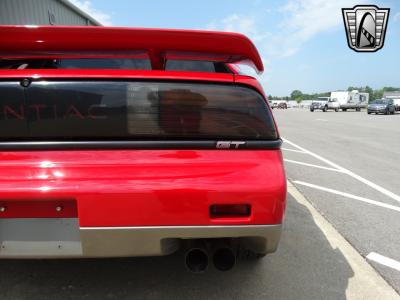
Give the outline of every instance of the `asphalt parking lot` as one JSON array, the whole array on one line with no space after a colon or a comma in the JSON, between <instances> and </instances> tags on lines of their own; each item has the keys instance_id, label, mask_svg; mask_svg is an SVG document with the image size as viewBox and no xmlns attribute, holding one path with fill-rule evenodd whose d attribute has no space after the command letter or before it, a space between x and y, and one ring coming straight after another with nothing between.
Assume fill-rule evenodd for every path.
<instances>
[{"instance_id":1,"label":"asphalt parking lot","mask_svg":"<svg viewBox=\"0 0 400 300\"><path fill-rule=\"evenodd\" d=\"M365 112L310 112L306 109L289 109L287 110L274 110L281 134L286 139L283 148L287 176L302 193L315 207L397 291L400 291L400 183L400 114L392 115L369 115Z\"/></svg>"},{"instance_id":2,"label":"asphalt parking lot","mask_svg":"<svg viewBox=\"0 0 400 300\"><path fill-rule=\"evenodd\" d=\"M278 252L270 255L258 261L239 261L231 272L218 272L211 267L203 274L194 274L187 271L183 264L182 252L166 257L119 259L75 260L20 260L0 261L0 299L7 299L323 299L398 299L398 295L372 268L294 188L288 187L291 193L288 197L288 207L284 232Z\"/></svg>"}]
</instances>

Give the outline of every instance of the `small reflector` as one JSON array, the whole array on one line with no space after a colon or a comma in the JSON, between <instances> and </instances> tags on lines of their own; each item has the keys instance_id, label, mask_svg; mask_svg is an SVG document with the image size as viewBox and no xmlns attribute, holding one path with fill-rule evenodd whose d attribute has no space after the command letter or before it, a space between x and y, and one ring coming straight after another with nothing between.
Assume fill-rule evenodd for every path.
<instances>
[{"instance_id":1,"label":"small reflector","mask_svg":"<svg viewBox=\"0 0 400 300\"><path fill-rule=\"evenodd\" d=\"M210 208L210 217L213 218L236 217L246 217L250 216L251 210L251 205L247 204L217 204L215 205L211 205Z\"/></svg>"}]
</instances>

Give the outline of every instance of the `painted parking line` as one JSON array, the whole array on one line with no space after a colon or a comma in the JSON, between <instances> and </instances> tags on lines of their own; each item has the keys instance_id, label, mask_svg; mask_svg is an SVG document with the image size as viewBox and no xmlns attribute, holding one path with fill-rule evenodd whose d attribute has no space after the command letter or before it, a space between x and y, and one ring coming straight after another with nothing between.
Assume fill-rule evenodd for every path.
<instances>
[{"instance_id":1,"label":"painted parking line","mask_svg":"<svg viewBox=\"0 0 400 300\"><path fill-rule=\"evenodd\" d=\"M302 162L288 159L284 159L285 162L287 162L302 165L310 167L322 169L331 171L343 173L343 171L333 168L321 166L320 165L316 165Z\"/></svg>"},{"instance_id":2,"label":"painted parking line","mask_svg":"<svg viewBox=\"0 0 400 300\"><path fill-rule=\"evenodd\" d=\"M378 185L370 181L339 165L329 160L298 145L284 138L282 138L283 141L300 150L312 156L338 170L340 170L344 173L365 184L372 188L393 199L399 202L400 202L400 196L390 191L385 188Z\"/></svg>"},{"instance_id":3,"label":"painted parking line","mask_svg":"<svg viewBox=\"0 0 400 300\"><path fill-rule=\"evenodd\" d=\"M298 150L286 148L282 147L284 148L281 148L282 150L292 152L300 153L307 154L306 152Z\"/></svg>"},{"instance_id":4,"label":"painted parking line","mask_svg":"<svg viewBox=\"0 0 400 300\"><path fill-rule=\"evenodd\" d=\"M366 258L370 260L378 263L385 266L389 267L398 271L400 271L400 262L390 258L384 256L374 252L372 252L368 254Z\"/></svg>"},{"instance_id":5,"label":"painted parking line","mask_svg":"<svg viewBox=\"0 0 400 300\"><path fill-rule=\"evenodd\" d=\"M333 249L342 255L345 261L349 266L352 272L352 276L346 288L346 299L399 299L398 295L394 290L359 253L329 222L325 217L318 212L312 205L290 181L287 181L288 192L294 199L296 201L308 210L313 220ZM369 291L371 291L379 296L371 295ZM365 292L367 288L369 292Z\"/></svg>"},{"instance_id":6,"label":"painted parking line","mask_svg":"<svg viewBox=\"0 0 400 300\"><path fill-rule=\"evenodd\" d=\"M356 200L360 201L377 206L393 210L399 212L400 212L400 207L388 204L373 200L362 197L347 193L332 189L313 184L301 181L295 180L294 183L297 184L304 186L327 192L345 197Z\"/></svg>"}]
</instances>

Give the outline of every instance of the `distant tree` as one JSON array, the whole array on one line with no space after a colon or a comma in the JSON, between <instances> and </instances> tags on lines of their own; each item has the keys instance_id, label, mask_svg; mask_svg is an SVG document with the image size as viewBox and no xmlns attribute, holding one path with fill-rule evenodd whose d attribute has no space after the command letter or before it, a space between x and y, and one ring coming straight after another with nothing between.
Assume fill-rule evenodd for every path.
<instances>
[{"instance_id":1,"label":"distant tree","mask_svg":"<svg viewBox=\"0 0 400 300\"><path fill-rule=\"evenodd\" d=\"M372 96L370 96L370 101L378 99L381 99L383 97L383 93L384 93L383 89L379 89L381 90L374 90Z\"/></svg>"},{"instance_id":2,"label":"distant tree","mask_svg":"<svg viewBox=\"0 0 400 300\"><path fill-rule=\"evenodd\" d=\"M383 87L382 91L385 92L389 92L400 91L400 88L390 87Z\"/></svg>"},{"instance_id":3,"label":"distant tree","mask_svg":"<svg viewBox=\"0 0 400 300\"><path fill-rule=\"evenodd\" d=\"M295 98L295 100L299 105L303 99L301 98L303 97L299 97Z\"/></svg>"},{"instance_id":4,"label":"distant tree","mask_svg":"<svg viewBox=\"0 0 400 300\"><path fill-rule=\"evenodd\" d=\"M367 86L363 89L365 92L371 92L372 94L373 90L371 87Z\"/></svg>"},{"instance_id":5,"label":"distant tree","mask_svg":"<svg viewBox=\"0 0 400 300\"><path fill-rule=\"evenodd\" d=\"M290 98L289 96L280 97L282 96L274 96L270 95L268 96L269 100L294 100L300 102L303 100L310 100L315 99L319 97L329 97L331 93L329 92L325 92L308 94L304 94L299 90L295 90L290 94ZM375 90L368 86L362 87L357 87L351 86L346 89L349 91L357 90L360 92L364 92L369 93L370 97L369 96L370 101L377 99L381 99L384 92L389 92L400 91L400 87L384 87L380 89Z\"/></svg>"},{"instance_id":6,"label":"distant tree","mask_svg":"<svg viewBox=\"0 0 400 300\"><path fill-rule=\"evenodd\" d=\"M290 95L292 99L295 99L297 101L298 98L303 99L302 96L303 98L303 93L299 90L295 90L293 91L292 91L291 95Z\"/></svg>"},{"instance_id":7,"label":"distant tree","mask_svg":"<svg viewBox=\"0 0 400 300\"><path fill-rule=\"evenodd\" d=\"M318 97L330 97L331 92L322 92L324 93L320 93L319 92Z\"/></svg>"}]
</instances>

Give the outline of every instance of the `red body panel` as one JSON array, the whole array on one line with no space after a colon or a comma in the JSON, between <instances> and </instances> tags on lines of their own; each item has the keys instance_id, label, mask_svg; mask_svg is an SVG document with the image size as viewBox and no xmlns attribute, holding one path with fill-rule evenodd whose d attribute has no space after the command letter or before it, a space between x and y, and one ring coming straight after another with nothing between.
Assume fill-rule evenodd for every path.
<instances>
[{"instance_id":1,"label":"red body panel","mask_svg":"<svg viewBox=\"0 0 400 300\"><path fill-rule=\"evenodd\" d=\"M261 225L282 223L285 206L286 190L286 181L280 149L262 150L77 150L37 151L0 151L0 206L8 208L0 214L0 218L21 217L55 217L54 206L65 205L62 217L79 217L80 227L101 227L197 225ZM0 58L50 56L58 54L84 56L99 50L100 55L122 55L120 51L131 51L130 55L141 55L136 50L145 51L151 60L153 69L161 69L165 59L210 59L228 63L249 60L255 65L258 71L263 71L262 61L256 49L249 39L239 34L195 31L113 28L69 27L0 26L1 41L0 48ZM27 69L23 70L0 70L0 79L15 80L29 78L33 80L70 79L120 79L219 82L246 85L265 95L259 83L254 78L235 74L189 72L121 70L53 70ZM237 217L210 218L210 206L217 204L242 204L251 206L251 216Z\"/></svg>"},{"instance_id":2,"label":"red body panel","mask_svg":"<svg viewBox=\"0 0 400 300\"><path fill-rule=\"evenodd\" d=\"M280 150L114 150L110 151L56 151L0 152L0 199L11 201L66 200L74 199L77 204L80 225L84 227L99 226L195 225L250 224L276 224L282 222L286 193L286 184L282 158ZM250 217L240 218L210 219L209 206L218 203L236 204L251 204L252 212Z\"/></svg>"},{"instance_id":3,"label":"red body panel","mask_svg":"<svg viewBox=\"0 0 400 300\"><path fill-rule=\"evenodd\" d=\"M52 208L60 201L71 200L76 201L80 226L85 227L173 225L218 225L277 224L282 222L285 205L286 191L286 182L280 150L118 150L102 151L56 151L0 152L0 200L9 203L17 202L37 204L49 203ZM55 78L94 79L120 78L125 79L150 79L188 81L230 82L250 86L264 95L262 88L254 78L243 75L191 72L108 70L26 70L0 70L0 78L15 79L30 78L34 80L43 80ZM251 204L251 217L211 218L209 211L211 204ZM54 217L54 211L40 204L41 210L36 206L34 217ZM19 212L12 217L32 217L32 205L19 205ZM0 218L12 216L8 213L0 214ZM65 211L63 217L76 215L76 211L67 216Z\"/></svg>"},{"instance_id":4,"label":"red body panel","mask_svg":"<svg viewBox=\"0 0 400 300\"><path fill-rule=\"evenodd\" d=\"M114 52L119 56L123 50L127 56L137 56L137 51L146 51L151 62L153 69L162 69L168 56L174 59L195 59L226 62L231 63L238 62L247 63L252 66L259 72L263 72L263 65L259 54L253 43L245 35L229 32L190 30L156 29L105 27L93 27L87 26L83 27L41 26L0 26L1 41L0 50L0 56L9 58L42 56L47 57L54 57L54 53L60 53L70 56L74 53L79 57L84 57L86 52L92 55L97 52L101 57L103 52L107 55Z\"/></svg>"},{"instance_id":5,"label":"red body panel","mask_svg":"<svg viewBox=\"0 0 400 300\"><path fill-rule=\"evenodd\" d=\"M175 71L127 70L110 70L106 69L102 70L87 70L83 69L78 71L77 70L59 69L23 69L19 70L13 69L8 69L6 70L0 70L0 78L9 79L19 79L28 78L36 80L43 79L61 78L74 79L137 79L148 79L197 81L229 82L234 82L234 74L218 73L192 72L180 71Z\"/></svg>"}]
</instances>

